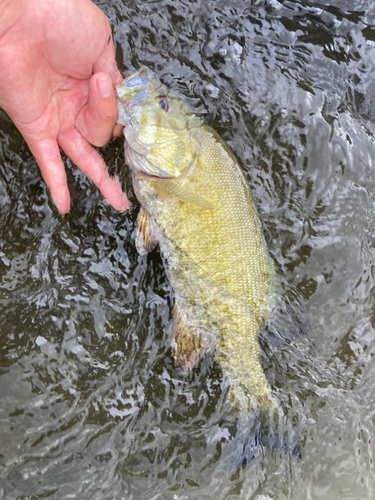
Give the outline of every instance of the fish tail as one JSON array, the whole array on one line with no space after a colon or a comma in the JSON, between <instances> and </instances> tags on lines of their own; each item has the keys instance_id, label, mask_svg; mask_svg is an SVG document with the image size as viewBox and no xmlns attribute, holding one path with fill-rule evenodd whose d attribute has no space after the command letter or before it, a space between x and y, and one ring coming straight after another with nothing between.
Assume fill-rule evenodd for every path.
<instances>
[{"instance_id":1,"label":"fish tail","mask_svg":"<svg viewBox=\"0 0 375 500\"><path fill-rule=\"evenodd\" d=\"M243 466L252 461L258 453L261 447L280 449L295 456L302 458L301 449L298 435L294 429L290 421L285 415L283 410L278 400L269 391L265 396L259 397L255 397L242 391L240 387L235 387L231 386L229 393L229 401L231 405L231 410L228 415L229 419L228 421L235 422L235 429L230 433L232 437L229 449L232 458L232 462L236 468Z\"/></svg>"},{"instance_id":2,"label":"fish tail","mask_svg":"<svg viewBox=\"0 0 375 500\"><path fill-rule=\"evenodd\" d=\"M302 458L301 448L299 440L299 437L290 421L286 416L278 400L273 396L262 400L259 405L259 423L260 421L259 435L261 444L269 448L281 449L297 457Z\"/></svg>"}]
</instances>

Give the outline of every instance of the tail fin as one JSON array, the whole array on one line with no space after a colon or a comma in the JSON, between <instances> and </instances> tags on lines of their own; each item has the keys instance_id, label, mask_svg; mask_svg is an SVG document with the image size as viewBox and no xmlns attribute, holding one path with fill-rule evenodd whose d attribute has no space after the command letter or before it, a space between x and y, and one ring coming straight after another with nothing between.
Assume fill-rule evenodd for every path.
<instances>
[{"instance_id":1,"label":"tail fin","mask_svg":"<svg viewBox=\"0 0 375 500\"><path fill-rule=\"evenodd\" d=\"M292 425L285 415L282 407L277 398L270 391L263 396L258 397L254 396L252 392L245 387L238 385L232 383L229 389L228 398L231 408L228 417L233 418L238 420L237 428L246 428L257 432L259 441L263 445L269 448L274 448L281 449L293 455L301 457L301 449L299 443L299 438Z\"/></svg>"},{"instance_id":2,"label":"tail fin","mask_svg":"<svg viewBox=\"0 0 375 500\"><path fill-rule=\"evenodd\" d=\"M281 406L275 397L262 400L260 404L247 412L238 412L238 408L236 409L232 407L227 416L220 426L221 430L219 433L218 428L212 429L212 442L214 437L221 437L220 444L223 457L226 457L233 468L237 469L249 463L257 456L262 445L271 448L280 449L297 457L302 458L301 449L299 442L299 437L290 422L285 415Z\"/></svg>"},{"instance_id":3,"label":"tail fin","mask_svg":"<svg viewBox=\"0 0 375 500\"><path fill-rule=\"evenodd\" d=\"M269 399L266 399L261 402L259 410L260 430L260 442L265 446L269 448L274 448L281 449L295 456L302 458L301 448L299 441L299 437L288 418L286 417L280 404L274 396Z\"/></svg>"}]
</instances>

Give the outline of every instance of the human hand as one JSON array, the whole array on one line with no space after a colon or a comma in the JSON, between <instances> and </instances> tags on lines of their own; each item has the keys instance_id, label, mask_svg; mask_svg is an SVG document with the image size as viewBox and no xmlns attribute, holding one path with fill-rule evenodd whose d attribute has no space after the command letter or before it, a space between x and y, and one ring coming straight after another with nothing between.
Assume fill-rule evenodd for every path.
<instances>
[{"instance_id":1,"label":"human hand","mask_svg":"<svg viewBox=\"0 0 375 500\"><path fill-rule=\"evenodd\" d=\"M64 214L70 210L70 197L63 163L60 154L59 148L97 185L105 199L116 209L122 211L128 208L130 204L122 190L118 178L110 178L103 160L97 151L89 145L102 146L112 138L117 114L116 101L113 89L122 79L116 65L110 25L105 15L89 0L0 0L0 106L6 111L25 139L39 166L52 198L60 213Z\"/></svg>"}]
</instances>

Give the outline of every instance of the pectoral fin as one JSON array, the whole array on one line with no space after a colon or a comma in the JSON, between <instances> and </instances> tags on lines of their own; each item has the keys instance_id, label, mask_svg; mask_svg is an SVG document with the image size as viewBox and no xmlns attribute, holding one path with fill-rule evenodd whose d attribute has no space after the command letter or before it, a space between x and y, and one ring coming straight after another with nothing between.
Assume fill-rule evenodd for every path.
<instances>
[{"instance_id":1,"label":"pectoral fin","mask_svg":"<svg viewBox=\"0 0 375 500\"><path fill-rule=\"evenodd\" d=\"M177 181L168 179L159 179L157 180L153 180L151 183L157 194L161 196L166 198L170 198L182 201L196 206L208 210L212 210L216 207L209 200L202 196L198 194L190 188L180 185Z\"/></svg>"},{"instance_id":2,"label":"pectoral fin","mask_svg":"<svg viewBox=\"0 0 375 500\"><path fill-rule=\"evenodd\" d=\"M147 213L142 209L138 212L137 223L137 232L135 240L135 244L138 252L140 255L144 255L148 253L154 249L158 242L157 242L154 231L153 226Z\"/></svg>"},{"instance_id":3,"label":"pectoral fin","mask_svg":"<svg viewBox=\"0 0 375 500\"><path fill-rule=\"evenodd\" d=\"M189 371L198 366L204 356L214 351L213 343L210 338L211 336L207 330L198 326L187 323L186 320L176 304L173 311L174 315L174 341L172 346L175 362L175 364Z\"/></svg>"}]
</instances>

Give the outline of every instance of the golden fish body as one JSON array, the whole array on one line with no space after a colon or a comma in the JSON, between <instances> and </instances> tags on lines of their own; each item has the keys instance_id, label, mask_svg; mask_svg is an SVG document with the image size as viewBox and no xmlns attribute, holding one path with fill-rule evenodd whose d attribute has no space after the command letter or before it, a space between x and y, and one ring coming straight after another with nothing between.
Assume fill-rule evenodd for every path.
<instances>
[{"instance_id":1,"label":"golden fish body","mask_svg":"<svg viewBox=\"0 0 375 500\"><path fill-rule=\"evenodd\" d=\"M177 180L180 184L212 203L214 207L211 211L177 199L166 198L155 192L155 179L135 173L133 179L135 192L143 209L149 216L152 229L158 243L169 280L176 294L174 347L176 363L189 367L194 366L211 347L212 341L208 334L214 334L215 355L233 388L239 386L249 396L263 398L270 394L270 389L260 364L257 334L266 314L272 270L261 227L249 188L235 159L223 142L208 126L202 124L189 133L199 149L194 165Z\"/></svg>"},{"instance_id":2,"label":"golden fish body","mask_svg":"<svg viewBox=\"0 0 375 500\"><path fill-rule=\"evenodd\" d=\"M119 120L124 126L126 160L133 172L134 191L142 207L138 217L137 248L141 254L149 251L158 243L170 284L176 293L174 313L174 337L173 346L176 363L188 369L195 367L205 354L213 351L231 385L228 398L232 406L243 414L254 408L280 408L271 391L261 366L258 331L265 317L272 284L273 267L268 254L261 226L248 185L235 158L218 135L158 81L146 67L126 79L117 89L119 100Z\"/></svg>"}]
</instances>

